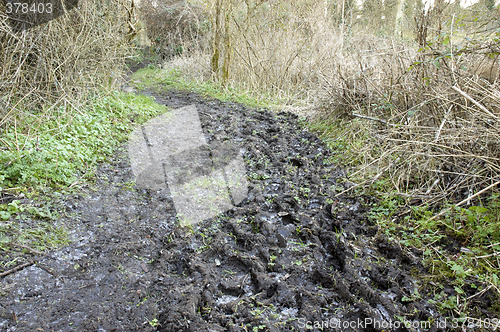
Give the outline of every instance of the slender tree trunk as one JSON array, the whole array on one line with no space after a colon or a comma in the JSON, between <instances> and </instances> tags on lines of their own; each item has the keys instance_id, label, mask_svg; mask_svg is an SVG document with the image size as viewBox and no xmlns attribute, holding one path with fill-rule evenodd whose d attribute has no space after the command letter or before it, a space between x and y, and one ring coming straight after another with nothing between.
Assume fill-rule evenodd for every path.
<instances>
[{"instance_id":1,"label":"slender tree trunk","mask_svg":"<svg viewBox=\"0 0 500 332\"><path fill-rule=\"evenodd\" d=\"M345 41L344 31L345 27L345 12L344 14L345 8L345 0L342 0L341 20L341 33L340 31L342 41L341 46L341 51L342 51Z\"/></svg>"},{"instance_id":2,"label":"slender tree trunk","mask_svg":"<svg viewBox=\"0 0 500 332\"><path fill-rule=\"evenodd\" d=\"M224 45L224 59L222 71L222 82L224 86L227 82L229 78L229 70L230 66L231 56L232 48L231 50L230 29L230 16L229 9L226 14L225 21Z\"/></svg>"},{"instance_id":3,"label":"slender tree trunk","mask_svg":"<svg viewBox=\"0 0 500 332\"><path fill-rule=\"evenodd\" d=\"M395 23L394 29L395 35L401 37L403 32L403 21L402 23L403 15L403 8L404 0L397 0L396 8Z\"/></svg>"},{"instance_id":4,"label":"slender tree trunk","mask_svg":"<svg viewBox=\"0 0 500 332\"><path fill-rule=\"evenodd\" d=\"M215 5L215 15L213 44L213 48L211 62L211 66L212 74L215 79L219 79L219 68L220 46L220 16L222 4L222 0L216 0Z\"/></svg>"}]
</instances>

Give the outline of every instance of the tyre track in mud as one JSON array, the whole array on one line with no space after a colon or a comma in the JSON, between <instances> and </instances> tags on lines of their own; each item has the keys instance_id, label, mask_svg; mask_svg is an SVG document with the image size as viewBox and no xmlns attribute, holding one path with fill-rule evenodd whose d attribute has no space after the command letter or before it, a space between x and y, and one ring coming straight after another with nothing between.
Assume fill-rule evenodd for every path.
<instances>
[{"instance_id":1,"label":"tyre track in mud","mask_svg":"<svg viewBox=\"0 0 500 332\"><path fill-rule=\"evenodd\" d=\"M297 116L289 113L274 113L204 98L192 93L145 91L159 102L173 108L196 105L207 142L227 142L239 148L246 162L249 195L234 208L190 227L180 227L169 189L151 190L138 188L131 183L133 175L125 146L120 149L112 161L99 167L96 185L63 199L67 209L66 222L75 225L71 245L48 255L36 264L2 279L5 296L1 299L0 328L10 331L66 330L87 331L280 331L303 330L308 326L320 331L314 323L323 324L324 330L334 330L334 324L361 322L339 330L379 331L388 326L397 326L398 316L410 321L422 321L438 317L437 311L423 297L405 301L403 297L411 297L419 286L412 275L423 271L418 252L405 252L377 232L377 227L367 220L361 199L346 197L334 198L336 190L348 188L336 181L345 175L343 170L328 161L332 154L316 136L303 129ZM366 319L377 320L379 325L365 325ZM388 330L420 330L402 327Z\"/></svg>"}]
</instances>

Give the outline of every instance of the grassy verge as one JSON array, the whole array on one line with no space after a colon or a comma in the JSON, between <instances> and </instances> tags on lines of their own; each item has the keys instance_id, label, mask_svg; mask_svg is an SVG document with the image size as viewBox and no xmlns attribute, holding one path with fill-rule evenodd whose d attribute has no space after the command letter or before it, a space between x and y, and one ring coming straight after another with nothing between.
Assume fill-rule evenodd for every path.
<instances>
[{"instance_id":1,"label":"grassy verge","mask_svg":"<svg viewBox=\"0 0 500 332\"><path fill-rule=\"evenodd\" d=\"M97 164L106 160L127 137L133 126L166 111L166 107L158 104L148 97L117 92L111 94L95 96L91 108L75 110L68 107L49 110L37 115L23 118L0 135L0 191L2 200L0 206L0 249L3 253L0 262L0 273L22 263L32 254L39 254L48 249L55 248L68 243L68 237L65 225L59 223L59 213L60 209L57 205L57 198L82 184L92 181Z\"/></svg>"},{"instance_id":2,"label":"grassy verge","mask_svg":"<svg viewBox=\"0 0 500 332\"><path fill-rule=\"evenodd\" d=\"M226 86L209 81L202 80L198 81L187 79L180 69L174 68L160 69L151 65L139 70L132 75L131 80L136 88L141 89L167 90L169 89L189 91L214 98L226 102L235 102L244 104L253 107L263 107L272 108L284 104L287 100L270 94L260 94L238 88L230 84Z\"/></svg>"}]
</instances>

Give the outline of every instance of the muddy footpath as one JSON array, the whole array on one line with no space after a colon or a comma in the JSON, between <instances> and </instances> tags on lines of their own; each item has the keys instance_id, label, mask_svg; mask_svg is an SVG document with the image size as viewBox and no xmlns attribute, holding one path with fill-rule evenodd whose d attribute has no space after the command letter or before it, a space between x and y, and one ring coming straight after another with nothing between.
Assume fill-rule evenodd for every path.
<instances>
[{"instance_id":1,"label":"muddy footpath","mask_svg":"<svg viewBox=\"0 0 500 332\"><path fill-rule=\"evenodd\" d=\"M246 195L231 207L216 215L193 224L181 224L169 187L143 188L136 185L126 144L121 147L111 161L98 167L96 182L62 199L65 209L61 222L71 227L71 244L45 256L36 263L1 279L3 293L0 302L0 331L334 331L444 331L449 329L436 323L440 316L424 296L414 297L419 286L415 277L423 272L421 252L404 250L389 241L365 215L368 198L345 195L335 198L335 194L349 188L349 182L342 181L345 171L330 162L332 154L316 136L303 129L296 115L249 108L235 103L225 103L184 92L149 92L157 101L174 109L192 105L196 107L205 139L209 146L226 142L236 147L245 165Z\"/></svg>"}]
</instances>

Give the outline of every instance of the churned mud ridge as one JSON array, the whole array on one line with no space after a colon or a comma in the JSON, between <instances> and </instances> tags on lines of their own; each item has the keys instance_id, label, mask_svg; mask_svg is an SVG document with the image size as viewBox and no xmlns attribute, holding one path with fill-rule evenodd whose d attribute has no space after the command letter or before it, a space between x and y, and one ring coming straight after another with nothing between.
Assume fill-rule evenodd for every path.
<instances>
[{"instance_id":1,"label":"churned mud ridge","mask_svg":"<svg viewBox=\"0 0 500 332\"><path fill-rule=\"evenodd\" d=\"M173 108L194 104L198 110L206 140L210 142L227 142L238 147L244 159L249 186L247 197L235 207L215 217L189 227L180 227L172 199L167 189L151 190L137 188L131 181L133 177L125 145L111 162L100 167L96 184L64 199L66 223L75 225L72 244L48 255L37 263L2 279L3 295L1 301L0 329L11 331L65 331L69 330L86 331L276 331L305 330L307 324L315 330L314 322L365 322L366 318L378 321L380 326L354 325L340 330L376 331L402 317L408 321L422 321L439 317L436 309L426 302L424 295L415 297L418 284L413 276L423 271L418 251L408 252L389 242L364 215L365 209L358 199L348 197L334 198L335 193L346 188L341 182L344 171L329 162L332 153L312 134L303 129L297 116L287 113L274 114L268 111L252 109L235 103L226 103L183 92L149 92L157 101Z\"/></svg>"}]
</instances>

